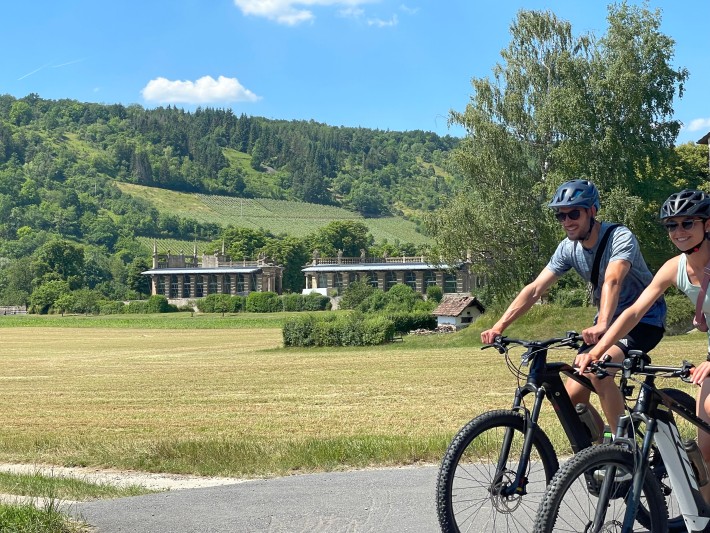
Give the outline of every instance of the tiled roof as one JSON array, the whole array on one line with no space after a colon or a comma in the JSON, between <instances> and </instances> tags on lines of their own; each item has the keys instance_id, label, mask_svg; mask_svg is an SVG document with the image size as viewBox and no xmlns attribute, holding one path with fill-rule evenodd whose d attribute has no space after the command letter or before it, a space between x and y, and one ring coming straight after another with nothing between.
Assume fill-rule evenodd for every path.
<instances>
[{"instance_id":1,"label":"tiled roof","mask_svg":"<svg viewBox=\"0 0 710 533\"><path fill-rule=\"evenodd\" d=\"M458 294L445 294L444 297L437 308L433 312L434 315L441 316L458 316L466 309L471 306L477 307L480 312L484 312L485 309L482 305L474 296Z\"/></svg>"}]
</instances>

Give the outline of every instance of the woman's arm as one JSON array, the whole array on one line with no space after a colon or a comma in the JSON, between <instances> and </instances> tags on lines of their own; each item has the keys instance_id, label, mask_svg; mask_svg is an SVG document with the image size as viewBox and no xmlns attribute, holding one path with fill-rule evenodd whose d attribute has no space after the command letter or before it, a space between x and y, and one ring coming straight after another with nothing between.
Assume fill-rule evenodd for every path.
<instances>
[{"instance_id":1,"label":"woman's arm","mask_svg":"<svg viewBox=\"0 0 710 533\"><path fill-rule=\"evenodd\" d=\"M586 355L579 363L579 372L582 373L591 362L599 359L620 339L630 332L640 321L650 308L669 286L675 285L679 256L676 256L665 263L657 273L651 282L634 303L629 307L618 317L600 340Z\"/></svg>"}]
</instances>

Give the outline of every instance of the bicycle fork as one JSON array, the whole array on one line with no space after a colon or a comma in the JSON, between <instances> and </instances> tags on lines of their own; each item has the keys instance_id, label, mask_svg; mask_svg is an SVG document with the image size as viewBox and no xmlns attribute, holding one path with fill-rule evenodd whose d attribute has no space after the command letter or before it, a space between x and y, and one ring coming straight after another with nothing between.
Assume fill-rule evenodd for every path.
<instances>
[{"instance_id":1,"label":"bicycle fork","mask_svg":"<svg viewBox=\"0 0 710 533\"><path fill-rule=\"evenodd\" d=\"M519 410L523 412L525 419L525 434L515 477L509 484L500 491L501 495L509 497L516 495L521 496L526 494L527 475L535 432L539 430L538 421L545 395L545 387L539 387L534 390L535 398L532 413L522 407L522 399L524 395L521 390L517 390L513 406L513 411ZM503 440L503 444L497 466L497 479L506 471L507 462L509 458L514 432L513 428L508 428Z\"/></svg>"}]
</instances>

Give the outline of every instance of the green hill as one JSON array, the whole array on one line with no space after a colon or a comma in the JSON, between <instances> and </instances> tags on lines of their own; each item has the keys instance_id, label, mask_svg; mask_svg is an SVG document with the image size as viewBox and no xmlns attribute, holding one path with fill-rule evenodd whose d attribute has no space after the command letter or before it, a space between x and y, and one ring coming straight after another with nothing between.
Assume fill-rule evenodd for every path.
<instances>
[{"instance_id":1,"label":"green hill","mask_svg":"<svg viewBox=\"0 0 710 533\"><path fill-rule=\"evenodd\" d=\"M225 226L230 225L252 229L260 229L278 235L286 234L296 237L303 237L336 220L356 220L366 224L376 241L398 242L408 242L416 245L431 243L430 239L416 231L416 224L401 217L365 218L351 211L337 207L283 200L238 198L227 196L182 193L153 187L117 182L116 186L124 193L148 202L160 212L180 217L193 219L203 223ZM185 249L192 250L192 245L187 244Z\"/></svg>"}]
</instances>

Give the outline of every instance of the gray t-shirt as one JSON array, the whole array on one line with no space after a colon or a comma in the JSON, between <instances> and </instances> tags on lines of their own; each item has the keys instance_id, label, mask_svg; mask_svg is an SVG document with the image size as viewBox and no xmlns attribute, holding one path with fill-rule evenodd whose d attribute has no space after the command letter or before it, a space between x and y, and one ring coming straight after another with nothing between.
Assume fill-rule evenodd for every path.
<instances>
[{"instance_id":1,"label":"gray t-shirt","mask_svg":"<svg viewBox=\"0 0 710 533\"><path fill-rule=\"evenodd\" d=\"M617 308L613 314L612 321L635 301L641 293L650 283L653 277L644 260L637 241L632 232L624 226L618 226L608 241L599 266L599 278L600 282L594 291L593 297L595 302L599 302L605 273L609 263L618 260L627 260L631 266L622 284ZM586 282L590 281L594 258L603 235L611 223L602 222L599 237L593 248L586 250L579 241L573 241L567 238L560 243L546 267L558 277L573 268ZM661 296L640 321L655 326L664 327L666 308L665 299ZM594 320L596 324L598 313Z\"/></svg>"}]
</instances>

